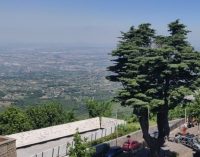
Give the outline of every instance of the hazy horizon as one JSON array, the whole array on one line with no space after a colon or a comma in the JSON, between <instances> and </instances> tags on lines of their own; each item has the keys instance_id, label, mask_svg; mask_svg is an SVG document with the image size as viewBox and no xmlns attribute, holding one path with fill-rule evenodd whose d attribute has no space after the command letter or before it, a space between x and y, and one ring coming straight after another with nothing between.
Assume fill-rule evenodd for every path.
<instances>
[{"instance_id":1,"label":"hazy horizon","mask_svg":"<svg viewBox=\"0 0 200 157\"><path fill-rule=\"evenodd\" d=\"M192 31L189 35L188 38L191 43L195 48L199 49L200 41L200 21L198 20L200 13L199 8L200 2L195 0L184 2L181 0L176 0L162 1L156 0L152 1L138 0L135 1L129 0L124 1L120 0L112 0L108 1L104 0L99 1L87 0L83 1L79 0L68 1L64 0L57 1L49 0L45 0L41 1L37 0L32 0L28 1L24 0L14 0L10 1L0 1L0 46L5 45L9 46L22 45L30 45L34 43L39 45L43 44L58 45L101 46L108 46L115 47L117 43L121 31L126 31L133 25L137 27L138 24L147 22L151 23L153 28L157 30L157 34L167 35L167 24L179 18L183 24L188 25L188 29Z\"/></svg>"}]
</instances>

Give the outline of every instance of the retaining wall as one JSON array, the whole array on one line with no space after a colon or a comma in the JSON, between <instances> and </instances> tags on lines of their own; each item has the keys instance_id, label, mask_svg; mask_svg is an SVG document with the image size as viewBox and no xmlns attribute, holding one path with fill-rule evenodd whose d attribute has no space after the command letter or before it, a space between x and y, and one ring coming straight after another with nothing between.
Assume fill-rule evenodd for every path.
<instances>
[{"instance_id":1,"label":"retaining wall","mask_svg":"<svg viewBox=\"0 0 200 157\"><path fill-rule=\"evenodd\" d=\"M8 137L16 139L16 146L17 148L35 144L52 140L57 139L59 138L73 135L76 131L77 127L80 133L85 132L92 130L94 130L100 128L99 118L98 117L96 118L92 118L90 119L73 122L61 125L54 126L40 129L23 132L10 135L6 136Z\"/></svg>"},{"instance_id":2,"label":"retaining wall","mask_svg":"<svg viewBox=\"0 0 200 157\"><path fill-rule=\"evenodd\" d=\"M108 141L109 142L105 142L107 143L111 146L116 146L117 143L118 146L122 146L123 144L127 139L127 135L120 137L119 137L116 142L116 139ZM178 119L180 120L176 120L170 121L169 127L170 125L170 131L172 131L177 128L182 124L184 124L185 120L183 119ZM141 130L137 131L133 133L129 134L127 134L131 136L131 138L140 142L141 142L145 141L143 139L143 134ZM150 130L153 132L155 130L157 130L157 126L153 126L149 128L151 129Z\"/></svg>"}]
</instances>

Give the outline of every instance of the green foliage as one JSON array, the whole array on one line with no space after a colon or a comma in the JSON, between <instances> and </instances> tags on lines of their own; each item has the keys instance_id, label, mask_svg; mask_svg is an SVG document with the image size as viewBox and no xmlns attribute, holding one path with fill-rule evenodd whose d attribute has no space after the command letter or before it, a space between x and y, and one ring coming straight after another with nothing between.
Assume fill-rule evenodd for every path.
<instances>
[{"instance_id":1,"label":"green foliage","mask_svg":"<svg viewBox=\"0 0 200 157\"><path fill-rule=\"evenodd\" d=\"M72 122L77 120L76 116L75 118L74 110L70 110L70 111L65 112L65 118L64 122Z\"/></svg>"},{"instance_id":2,"label":"green foliage","mask_svg":"<svg viewBox=\"0 0 200 157\"><path fill-rule=\"evenodd\" d=\"M112 111L111 113L112 106L111 102L97 101L93 99L90 99L86 101L86 105L89 115L89 117L94 117L111 116Z\"/></svg>"},{"instance_id":3,"label":"green foliage","mask_svg":"<svg viewBox=\"0 0 200 157\"><path fill-rule=\"evenodd\" d=\"M195 117L200 123L200 91L199 91L194 94L195 98L196 99L190 102L188 102L188 104L186 108L188 113L190 114L187 116L191 116Z\"/></svg>"},{"instance_id":4,"label":"green foliage","mask_svg":"<svg viewBox=\"0 0 200 157\"><path fill-rule=\"evenodd\" d=\"M60 104L56 102L47 102L46 104L35 106L28 107L27 109L23 110L19 108L14 107L10 107L6 108L6 110L1 113L0 114L0 134L11 134L19 132L27 131L33 129L37 129L51 126L73 121L75 120L74 113L73 111L66 112Z\"/></svg>"},{"instance_id":5,"label":"green foliage","mask_svg":"<svg viewBox=\"0 0 200 157\"><path fill-rule=\"evenodd\" d=\"M127 119L127 123L138 122L138 117L136 115L132 114L132 116L128 118Z\"/></svg>"},{"instance_id":6,"label":"green foliage","mask_svg":"<svg viewBox=\"0 0 200 157\"><path fill-rule=\"evenodd\" d=\"M26 114L25 112L18 108L14 107L8 107L4 112L0 114L0 134L3 135L8 134L12 134L18 132L26 131L32 129L31 122L29 118Z\"/></svg>"},{"instance_id":7,"label":"green foliage","mask_svg":"<svg viewBox=\"0 0 200 157\"><path fill-rule=\"evenodd\" d=\"M173 109L169 110L169 119L171 120L179 118L184 118L185 116L185 107L184 107L181 105L178 106Z\"/></svg>"},{"instance_id":8,"label":"green foliage","mask_svg":"<svg viewBox=\"0 0 200 157\"><path fill-rule=\"evenodd\" d=\"M126 125L122 125L118 126L118 130L116 131L115 129L115 132L109 135L98 139L91 142L91 146L92 144L93 146L99 144L110 140L115 139L118 137L116 136L120 137L131 133L140 129L139 125L135 123L130 123Z\"/></svg>"},{"instance_id":9,"label":"green foliage","mask_svg":"<svg viewBox=\"0 0 200 157\"><path fill-rule=\"evenodd\" d=\"M0 98L4 97L6 94L2 91L0 89Z\"/></svg>"},{"instance_id":10,"label":"green foliage","mask_svg":"<svg viewBox=\"0 0 200 157\"><path fill-rule=\"evenodd\" d=\"M62 105L61 105L56 102L48 102L48 103L41 105L33 107L28 108L26 112L32 123L34 129L38 129L39 128L51 126L61 124L65 122L73 120L74 119L67 119L67 118L67 116L64 110L63 109ZM69 118L73 118L75 117L71 116Z\"/></svg>"},{"instance_id":11,"label":"green foliage","mask_svg":"<svg viewBox=\"0 0 200 157\"><path fill-rule=\"evenodd\" d=\"M180 87L175 89L172 91L171 91L170 95L171 95L169 99L170 101L170 105L173 110L173 107L178 105L179 110L180 108L180 106L185 106L186 102L185 104L185 99L183 98L187 95L191 95L192 93L192 92L188 87L180 86Z\"/></svg>"},{"instance_id":12,"label":"green foliage","mask_svg":"<svg viewBox=\"0 0 200 157\"><path fill-rule=\"evenodd\" d=\"M184 118L185 116L185 108L187 112L187 116L191 116L196 118L196 119L200 121L200 93L198 89L194 94L193 92L194 100L185 100L185 102L184 103L179 105L172 110L170 110L169 115L170 119L180 118Z\"/></svg>"},{"instance_id":13,"label":"green foliage","mask_svg":"<svg viewBox=\"0 0 200 157\"><path fill-rule=\"evenodd\" d=\"M87 141L87 138L82 139L81 136L78 131L74 134L74 140L73 138L74 144L74 145L67 144L69 145L67 146L69 149L69 157L92 157L92 156L95 152L95 151Z\"/></svg>"},{"instance_id":14,"label":"green foliage","mask_svg":"<svg viewBox=\"0 0 200 157\"><path fill-rule=\"evenodd\" d=\"M122 88L119 92L116 98L123 106L133 106L133 111L139 118L140 123L143 132L144 138L148 144L151 150L160 150L160 146L164 144L164 137L169 135L168 110L177 106L178 104L183 103L184 96L193 91L200 85L200 53L194 50L187 40L186 41L188 32L185 25L176 20L168 25L170 36L156 36L155 30L151 28L149 23L145 23L138 26L138 28L131 27L129 31L125 33L123 31L121 39L117 47L112 53L114 65L107 68L110 71L114 73L107 77L110 81L122 83ZM150 138L148 132L149 125L148 118L148 107L152 113L157 114L157 122L159 137L156 141Z\"/></svg>"},{"instance_id":15,"label":"green foliage","mask_svg":"<svg viewBox=\"0 0 200 157\"><path fill-rule=\"evenodd\" d=\"M112 56L117 59L112 60L116 63L112 66L108 67L109 70L115 73L115 74L108 77L109 80L119 82L123 85L123 89L119 91L117 99L121 102L122 105L132 105L138 108L138 106L142 107L146 107L147 105L151 105L151 110L154 111L159 112L164 104L168 105L172 108L182 101L183 97L196 87L193 85L196 83L199 76L200 68L200 53L196 52L185 39L188 32L185 28L187 26L180 24L179 20L177 20L169 24L169 28L170 36L156 36L153 29L150 28L150 24L142 24L138 26L138 28L131 27L129 31L122 34L121 40L116 49L112 52Z\"/></svg>"}]
</instances>

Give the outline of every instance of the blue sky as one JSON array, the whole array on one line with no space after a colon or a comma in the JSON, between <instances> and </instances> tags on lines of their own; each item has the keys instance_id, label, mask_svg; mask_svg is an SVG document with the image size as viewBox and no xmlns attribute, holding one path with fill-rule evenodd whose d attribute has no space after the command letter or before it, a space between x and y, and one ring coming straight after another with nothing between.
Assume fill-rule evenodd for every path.
<instances>
[{"instance_id":1,"label":"blue sky","mask_svg":"<svg viewBox=\"0 0 200 157\"><path fill-rule=\"evenodd\" d=\"M127 31L132 24L136 26L141 23L146 22L151 23L153 28L155 28L159 34L167 34L167 24L178 18L189 27L187 28L193 32L189 34L189 39L195 47L200 47L200 19L200 8L199 10L200 0L0 0L0 43L55 43L74 44L97 45L115 45L117 42L117 37L120 36L120 31Z\"/></svg>"}]
</instances>

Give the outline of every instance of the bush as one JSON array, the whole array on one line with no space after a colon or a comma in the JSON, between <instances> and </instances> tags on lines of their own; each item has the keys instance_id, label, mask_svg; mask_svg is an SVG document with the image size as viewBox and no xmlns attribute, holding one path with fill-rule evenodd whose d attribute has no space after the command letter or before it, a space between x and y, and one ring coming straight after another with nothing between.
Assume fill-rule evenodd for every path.
<instances>
[{"instance_id":1,"label":"bush","mask_svg":"<svg viewBox=\"0 0 200 157\"><path fill-rule=\"evenodd\" d=\"M1 135L5 135L12 134L18 132L27 131L31 129L32 129L31 121L30 120L26 113L19 108L13 107L8 107L5 111L0 114L0 133Z\"/></svg>"},{"instance_id":2,"label":"bush","mask_svg":"<svg viewBox=\"0 0 200 157\"><path fill-rule=\"evenodd\" d=\"M67 146L69 149L69 157L91 157L95 152L95 151L87 141L87 139L86 138L82 139L78 131L77 129L77 131L74 135L74 140L73 138L74 144L74 145L67 144L69 145Z\"/></svg>"},{"instance_id":3,"label":"bush","mask_svg":"<svg viewBox=\"0 0 200 157\"><path fill-rule=\"evenodd\" d=\"M185 108L181 107L182 106L178 106L173 109L169 111L169 120L171 120L179 118L184 118L185 114Z\"/></svg>"},{"instance_id":4,"label":"bush","mask_svg":"<svg viewBox=\"0 0 200 157\"><path fill-rule=\"evenodd\" d=\"M28 116L32 123L34 129L39 129L39 128L51 126L61 124L65 122L66 120L66 114L64 110L63 109L62 105L56 102L48 102L48 103L41 105L35 106L28 108L26 112Z\"/></svg>"},{"instance_id":5,"label":"bush","mask_svg":"<svg viewBox=\"0 0 200 157\"><path fill-rule=\"evenodd\" d=\"M7 134L11 134L26 131L33 129L37 129L51 126L73 121L75 120L74 113L75 112L71 111L66 112L60 104L56 102L49 102L42 105L40 105L29 107L25 110L20 109L22 108L13 107L9 107L4 110L6 111L1 112L0 115L0 134L4 135Z\"/></svg>"},{"instance_id":6,"label":"bush","mask_svg":"<svg viewBox=\"0 0 200 157\"><path fill-rule=\"evenodd\" d=\"M105 102L103 101L97 101L93 99L90 99L86 100L86 107L88 111L90 119L92 117L96 117L107 116L105 117L111 116L112 104L110 101Z\"/></svg>"},{"instance_id":7,"label":"bush","mask_svg":"<svg viewBox=\"0 0 200 157\"><path fill-rule=\"evenodd\" d=\"M93 145L93 146L107 141L117 138L117 136L120 137L131 133L136 131L140 129L138 126L134 125L134 123L130 123L132 124L123 125L119 125L118 128L117 133L115 129L115 132L109 135L98 139L93 141L91 141L91 145Z\"/></svg>"}]
</instances>

